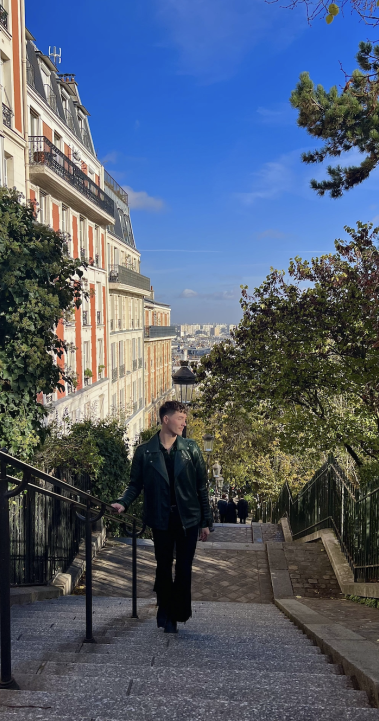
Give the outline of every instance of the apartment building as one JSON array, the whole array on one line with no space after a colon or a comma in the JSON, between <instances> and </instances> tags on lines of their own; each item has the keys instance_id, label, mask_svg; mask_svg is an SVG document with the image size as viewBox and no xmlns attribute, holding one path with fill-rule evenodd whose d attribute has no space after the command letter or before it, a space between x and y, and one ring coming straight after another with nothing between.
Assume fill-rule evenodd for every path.
<instances>
[{"instance_id":1,"label":"apartment building","mask_svg":"<svg viewBox=\"0 0 379 721\"><path fill-rule=\"evenodd\" d=\"M0 7L0 79L2 110L0 114L0 185L6 185L10 187L16 187L19 192L26 196L26 184L25 163L26 153L24 99L24 90L25 82L23 77L24 67L25 45L23 41L25 31L23 2L19 0L2 0Z\"/></svg>"},{"instance_id":2,"label":"apartment building","mask_svg":"<svg viewBox=\"0 0 379 721\"><path fill-rule=\"evenodd\" d=\"M107 252L109 337L110 356L109 379L109 407L112 413L125 419L126 429L130 441L134 442L144 427L144 346L143 309L144 297L150 290L150 279L140 273L140 254L136 247L129 212L128 197L126 191L105 171L104 176L105 190L114 201L115 209L114 223L108 226L106 236Z\"/></svg>"},{"instance_id":3,"label":"apartment building","mask_svg":"<svg viewBox=\"0 0 379 721\"><path fill-rule=\"evenodd\" d=\"M176 334L176 326L170 325L170 317L171 309L168 305L155 301L153 290L149 296L144 298L144 331L145 361L144 365L145 375L145 428L151 427L159 422L159 408L165 400L171 399L172 393L172 371L171 348L172 339Z\"/></svg>"},{"instance_id":4,"label":"apartment building","mask_svg":"<svg viewBox=\"0 0 379 721\"><path fill-rule=\"evenodd\" d=\"M69 369L76 379L73 385L44 398L44 402L52 406L58 421L69 417L73 422L88 417L104 418L109 412L107 328L108 313L107 292L106 227L114 223L115 202L104 191L103 167L96 157L88 121L89 113L81 101L75 76L58 73L53 61L38 49L31 34L26 30L26 49L29 198L35 203L38 220L66 234L69 254L86 260L89 264L84 277L85 288L88 294L81 307L60 322L56 333L70 346L66 357L58 360L58 364Z\"/></svg>"}]
</instances>

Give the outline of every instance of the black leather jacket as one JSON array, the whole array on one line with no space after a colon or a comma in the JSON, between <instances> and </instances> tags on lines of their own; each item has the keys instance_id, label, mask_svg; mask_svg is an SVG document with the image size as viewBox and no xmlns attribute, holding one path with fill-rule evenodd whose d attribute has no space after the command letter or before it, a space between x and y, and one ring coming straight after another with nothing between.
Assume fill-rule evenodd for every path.
<instances>
[{"instance_id":1,"label":"black leather jacket","mask_svg":"<svg viewBox=\"0 0 379 721\"><path fill-rule=\"evenodd\" d=\"M138 446L133 457L129 484L124 493L117 501L127 509L130 505L140 494L144 489L144 520L149 527L165 531L168 527L170 510L170 489L169 480L163 455L159 447L159 434L157 433L148 441ZM208 499L206 470L204 460L200 450L195 441L177 436L177 450L175 456L175 491L177 506L183 527L188 528L195 525L206 527L211 524L211 513Z\"/></svg>"}]
</instances>

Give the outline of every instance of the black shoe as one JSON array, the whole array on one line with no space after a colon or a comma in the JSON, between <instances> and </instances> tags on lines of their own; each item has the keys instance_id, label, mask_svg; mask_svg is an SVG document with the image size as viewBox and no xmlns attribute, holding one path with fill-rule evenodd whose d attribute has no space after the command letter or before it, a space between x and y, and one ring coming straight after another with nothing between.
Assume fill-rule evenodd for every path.
<instances>
[{"instance_id":1,"label":"black shoe","mask_svg":"<svg viewBox=\"0 0 379 721\"><path fill-rule=\"evenodd\" d=\"M164 632L167 633L178 633L177 624L177 622L172 620L168 618L165 625Z\"/></svg>"},{"instance_id":2,"label":"black shoe","mask_svg":"<svg viewBox=\"0 0 379 721\"><path fill-rule=\"evenodd\" d=\"M165 626L167 622L167 612L163 609L159 607L158 606L157 617L157 624L158 628L165 628Z\"/></svg>"}]
</instances>

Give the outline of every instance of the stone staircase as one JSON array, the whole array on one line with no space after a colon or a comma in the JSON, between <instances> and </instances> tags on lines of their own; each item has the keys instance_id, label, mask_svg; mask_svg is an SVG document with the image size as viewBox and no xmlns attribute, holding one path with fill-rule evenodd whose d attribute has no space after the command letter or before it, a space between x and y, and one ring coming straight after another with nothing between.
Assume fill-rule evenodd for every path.
<instances>
[{"instance_id":1,"label":"stone staircase","mask_svg":"<svg viewBox=\"0 0 379 721\"><path fill-rule=\"evenodd\" d=\"M342 668L333 664L273 603L266 548L274 543L273 554L285 552L280 529L272 524L261 524L252 540L250 526L216 527L211 544L199 545L194 565L194 595L193 616L187 624L179 624L179 635L169 635L156 628L155 602L151 595L155 566L151 547L140 548L143 598L138 600L139 620L131 619L131 600L124 595L130 581L130 548L121 544L109 547L95 562L93 618L95 644L83 644L85 621L85 600L83 596L69 596L12 608L13 668L19 690L0 690L0 721L158 721L198 721L204 717L213 721L379 721L379 710L370 706L366 692L355 690L350 678L342 675ZM245 574L243 588L238 591L241 573ZM124 566L126 575L116 584ZM237 589L236 603L230 585Z\"/></svg>"},{"instance_id":2,"label":"stone staircase","mask_svg":"<svg viewBox=\"0 0 379 721\"><path fill-rule=\"evenodd\" d=\"M84 614L84 598L72 596L13 608L13 646L14 674L21 690L0 690L0 721L45 721L57 719L61 721L136 721L197 721L205 717L212 720L251 721L379 721L379 711L370 707L365 693L354 689L347 678L272 604L201 602L194 603L193 618L180 628L178 636L167 635L156 627L154 601L150 599L139 600L140 620L132 620L130 599L95 597L93 615L96 644L83 644Z\"/></svg>"}]
</instances>

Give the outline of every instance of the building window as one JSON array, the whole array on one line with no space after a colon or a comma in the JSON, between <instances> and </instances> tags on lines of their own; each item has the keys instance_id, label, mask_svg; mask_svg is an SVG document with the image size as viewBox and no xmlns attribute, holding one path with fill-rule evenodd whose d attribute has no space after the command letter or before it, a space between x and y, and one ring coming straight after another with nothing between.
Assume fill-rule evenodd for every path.
<instances>
[{"instance_id":1,"label":"building window","mask_svg":"<svg viewBox=\"0 0 379 721\"><path fill-rule=\"evenodd\" d=\"M39 134L39 117L37 113L35 113L31 108L30 113L29 119L30 127L30 136L38 136Z\"/></svg>"},{"instance_id":2,"label":"building window","mask_svg":"<svg viewBox=\"0 0 379 721\"><path fill-rule=\"evenodd\" d=\"M39 222L44 224L48 224L47 209L47 196L45 192L40 191L39 208Z\"/></svg>"}]
</instances>

